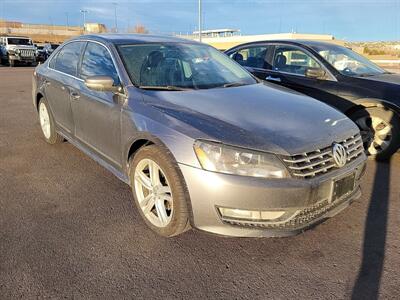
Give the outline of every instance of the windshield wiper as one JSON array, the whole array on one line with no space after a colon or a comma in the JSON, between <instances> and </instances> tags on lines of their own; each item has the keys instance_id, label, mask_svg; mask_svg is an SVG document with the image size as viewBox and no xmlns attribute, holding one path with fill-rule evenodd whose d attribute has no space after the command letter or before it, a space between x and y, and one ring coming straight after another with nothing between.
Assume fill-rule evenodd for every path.
<instances>
[{"instance_id":1,"label":"windshield wiper","mask_svg":"<svg viewBox=\"0 0 400 300\"><path fill-rule=\"evenodd\" d=\"M148 86L144 85L140 86L140 85L136 87L138 88L148 90L158 90L175 91L183 91L192 90L191 88L187 88L175 86Z\"/></svg>"},{"instance_id":2,"label":"windshield wiper","mask_svg":"<svg viewBox=\"0 0 400 300\"><path fill-rule=\"evenodd\" d=\"M223 85L224 88L233 87L235 87L247 85L247 83L239 82L233 82L231 83L227 83Z\"/></svg>"}]
</instances>

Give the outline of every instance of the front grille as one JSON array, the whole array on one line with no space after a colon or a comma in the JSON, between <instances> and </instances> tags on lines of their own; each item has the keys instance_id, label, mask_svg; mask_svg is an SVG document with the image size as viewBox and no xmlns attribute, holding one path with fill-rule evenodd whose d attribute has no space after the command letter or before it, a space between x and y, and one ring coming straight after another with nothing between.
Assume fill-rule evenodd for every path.
<instances>
[{"instance_id":1,"label":"front grille","mask_svg":"<svg viewBox=\"0 0 400 300\"><path fill-rule=\"evenodd\" d=\"M35 55L35 50L31 49L20 49L20 53L21 57L34 57Z\"/></svg>"},{"instance_id":2,"label":"front grille","mask_svg":"<svg viewBox=\"0 0 400 300\"><path fill-rule=\"evenodd\" d=\"M337 168L332 155L332 145L325 148L292 156L284 156L283 160L292 175L298 178L312 178L326 173ZM347 162L354 160L364 152L362 140L360 134L357 134L339 143L345 147L347 154Z\"/></svg>"}]
</instances>

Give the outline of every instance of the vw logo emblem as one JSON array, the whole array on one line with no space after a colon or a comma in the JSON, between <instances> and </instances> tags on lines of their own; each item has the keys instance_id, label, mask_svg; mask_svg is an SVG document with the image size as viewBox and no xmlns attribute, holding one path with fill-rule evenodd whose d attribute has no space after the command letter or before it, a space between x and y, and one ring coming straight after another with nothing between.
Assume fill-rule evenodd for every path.
<instances>
[{"instance_id":1,"label":"vw logo emblem","mask_svg":"<svg viewBox=\"0 0 400 300\"><path fill-rule=\"evenodd\" d=\"M338 167L342 167L346 164L347 160L347 153L345 147L340 144L333 144L332 150L332 154L334 161Z\"/></svg>"}]
</instances>

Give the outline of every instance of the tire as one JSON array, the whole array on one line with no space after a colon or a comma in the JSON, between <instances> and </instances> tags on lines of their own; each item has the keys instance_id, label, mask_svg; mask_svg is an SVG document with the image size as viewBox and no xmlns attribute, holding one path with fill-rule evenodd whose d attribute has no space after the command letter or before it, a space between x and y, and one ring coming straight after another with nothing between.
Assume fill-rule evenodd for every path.
<instances>
[{"instance_id":1,"label":"tire","mask_svg":"<svg viewBox=\"0 0 400 300\"><path fill-rule=\"evenodd\" d=\"M64 138L56 132L55 124L54 119L49 108L48 101L44 98L42 98L39 102L38 107L38 111L39 121L41 128L43 136L46 142L53 145L54 144L58 144L63 142Z\"/></svg>"},{"instance_id":2,"label":"tire","mask_svg":"<svg viewBox=\"0 0 400 300\"><path fill-rule=\"evenodd\" d=\"M400 148L400 119L399 115L389 109L374 107L357 110L356 112L349 117L357 124L360 129L367 155L378 161L386 161Z\"/></svg>"},{"instance_id":3,"label":"tire","mask_svg":"<svg viewBox=\"0 0 400 300\"><path fill-rule=\"evenodd\" d=\"M158 234L165 237L171 237L181 234L191 228L190 226L188 205L189 201L189 195L182 175L177 164L169 151L165 147L154 145L151 145L140 148L130 161L130 169L129 174L134 200L140 214L148 227ZM137 174L146 175L146 185L153 190L144 187L142 177ZM150 168L153 170L156 175L150 176ZM158 180L154 179L158 175Z\"/></svg>"},{"instance_id":4,"label":"tire","mask_svg":"<svg viewBox=\"0 0 400 300\"><path fill-rule=\"evenodd\" d=\"M10 59L9 60L9 67L14 67L15 65L15 61Z\"/></svg>"}]
</instances>

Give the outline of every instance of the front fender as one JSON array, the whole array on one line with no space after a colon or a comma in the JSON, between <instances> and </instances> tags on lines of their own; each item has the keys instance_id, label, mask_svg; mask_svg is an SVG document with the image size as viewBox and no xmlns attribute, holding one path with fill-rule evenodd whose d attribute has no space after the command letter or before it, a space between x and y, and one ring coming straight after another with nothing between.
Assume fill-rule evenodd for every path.
<instances>
[{"instance_id":1,"label":"front fender","mask_svg":"<svg viewBox=\"0 0 400 300\"><path fill-rule=\"evenodd\" d=\"M361 108L376 107L384 107L388 108L392 110L397 114L400 115L400 105L390 102L389 101L376 98L363 98L352 101L357 105L348 110L345 114L348 116L350 115Z\"/></svg>"},{"instance_id":2,"label":"front fender","mask_svg":"<svg viewBox=\"0 0 400 300\"><path fill-rule=\"evenodd\" d=\"M122 128L121 132L123 149L122 158L126 163L125 166L125 171L128 171L129 152L132 145L139 140L147 140L152 142L152 143L165 146L171 153L178 163L184 164L200 168L199 163L193 149L195 138L190 137L176 130L171 126L171 122L181 122L163 115L162 120L156 120L147 116L130 111L124 111L122 115Z\"/></svg>"}]
</instances>

